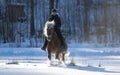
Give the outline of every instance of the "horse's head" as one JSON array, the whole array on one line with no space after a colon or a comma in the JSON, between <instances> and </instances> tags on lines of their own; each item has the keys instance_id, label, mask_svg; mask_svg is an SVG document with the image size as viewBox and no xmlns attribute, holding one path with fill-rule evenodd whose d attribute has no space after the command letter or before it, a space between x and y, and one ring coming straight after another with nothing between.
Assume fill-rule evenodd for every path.
<instances>
[{"instance_id":1,"label":"horse's head","mask_svg":"<svg viewBox=\"0 0 120 75\"><path fill-rule=\"evenodd\" d=\"M55 22L53 21L48 21L45 23L44 34L49 42L50 41L51 41L54 30L54 28Z\"/></svg>"}]
</instances>

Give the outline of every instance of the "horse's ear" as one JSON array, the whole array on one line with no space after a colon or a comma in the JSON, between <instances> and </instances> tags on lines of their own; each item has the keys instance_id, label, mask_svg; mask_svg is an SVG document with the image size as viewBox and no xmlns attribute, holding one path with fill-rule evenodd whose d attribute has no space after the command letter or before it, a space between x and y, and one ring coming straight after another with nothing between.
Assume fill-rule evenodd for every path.
<instances>
[{"instance_id":1,"label":"horse's ear","mask_svg":"<svg viewBox=\"0 0 120 75\"><path fill-rule=\"evenodd\" d=\"M53 19L51 22L54 26L55 24L54 20Z\"/></svg>"}]
</instances>

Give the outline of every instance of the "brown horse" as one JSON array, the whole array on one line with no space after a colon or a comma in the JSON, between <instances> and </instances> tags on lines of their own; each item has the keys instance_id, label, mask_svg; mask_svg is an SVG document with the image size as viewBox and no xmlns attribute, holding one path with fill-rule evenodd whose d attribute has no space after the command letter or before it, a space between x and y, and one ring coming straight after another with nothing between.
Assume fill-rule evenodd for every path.
<instances>
[{"instance_id":1,"label":"brown horse","mask_svg":"<svg viewBox=\"0 0 120 75\"><path fill-rule=\"evenodd\" d=\"M54 30L54 23L55 25L54 21L47 21L45 25L44 31L44 35L45 35L48 41L47 49L48 51L48 59L51 60L51 53L55 54L55 59L61 60L64 61L65 59L65 55L67 51L67 44L64 38L64 46L63 44L64 47L61 46L61 44L60 40L57 35L55 31ZM63 56L60 56L61 55ZM62 58L61 59L61 57L62 57Z\"/></svg>"}]
</instances>

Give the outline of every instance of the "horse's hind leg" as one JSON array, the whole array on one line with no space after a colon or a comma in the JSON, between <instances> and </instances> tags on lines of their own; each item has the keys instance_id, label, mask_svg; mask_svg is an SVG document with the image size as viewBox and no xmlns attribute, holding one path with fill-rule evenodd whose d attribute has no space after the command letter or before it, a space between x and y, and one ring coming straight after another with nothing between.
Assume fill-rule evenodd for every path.
<instances>
[{"instance_id":1,"label":"horse's hind leg","mask_svg":"<svg viewBox=\"0 0 120 75\"><path fill-rule=\"evenodd\" d=\"M51 53L48 49L48 59L51 60Z\"/></svg>"},{"instance_id":2,"label":"horse's hind leg","mask_svg":"<svg viewBox=\"0 0 120 75\"><path fill-rule=\"evenodd\" d=\"M62 53L62 60L64 63L65 59L65 53Z\"/></svg>"},{"instance_id":3,"label":"horse's hind leg","mask_svg":"<svg viewBox=\"0 0 120 75\"><path fill-rule=\"evenodd\" d=\"M60 60L59 55L58 51L57 53L56 51L55 58L56 59Z\"/></svg>"}]
</instances>

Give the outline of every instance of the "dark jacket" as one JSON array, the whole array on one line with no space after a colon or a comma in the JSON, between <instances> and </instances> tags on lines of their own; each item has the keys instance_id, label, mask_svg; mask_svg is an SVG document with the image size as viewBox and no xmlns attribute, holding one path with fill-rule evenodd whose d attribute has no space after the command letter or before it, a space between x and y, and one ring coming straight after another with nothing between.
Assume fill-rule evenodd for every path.
<instances>
[{"instance_id":1,"label":"dark jacket","mask_svg":"<svg viewBox=\"0 0 120 75\"><path fill-rule=\"evenodd\" d=\"M50 21L54 20L55 24L54 28L56 29L60 29L61 25L61 21L59 16L57 15L53 16L55 15L51 15L49 19L49 21Z\"/></svg>"}]
</instances>

